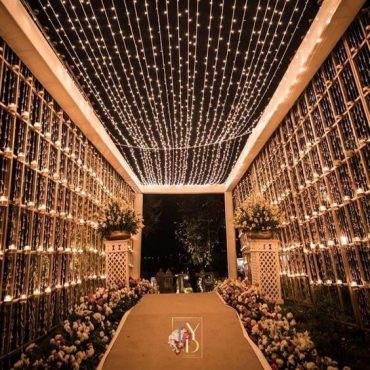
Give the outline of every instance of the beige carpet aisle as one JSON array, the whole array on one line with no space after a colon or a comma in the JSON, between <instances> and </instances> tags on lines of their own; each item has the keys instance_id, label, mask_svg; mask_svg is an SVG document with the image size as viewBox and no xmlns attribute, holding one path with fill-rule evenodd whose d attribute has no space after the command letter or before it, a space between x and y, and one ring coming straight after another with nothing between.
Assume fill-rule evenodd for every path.
<instances>
[{"instance_id":1,"label":"beige carpet aisle","mask_svg":"<svg viewBox=\"0 0 370 370\"><path fill-rule=\"evenodd\" d=\"M245 337L235 311L224 305L215 292L211 293L187 294L173 294L151 295L145 296L129 313L114 343L100 367L105 370L163 370L172 369L181 370L185 369L220 370L258 370L264 368ZM172 331L172 317L202 317L203 343L201 343L202 357L185 358L183 354L177 355L171 350L168 344L168 337Z\"/></svg>"}]
</instances>

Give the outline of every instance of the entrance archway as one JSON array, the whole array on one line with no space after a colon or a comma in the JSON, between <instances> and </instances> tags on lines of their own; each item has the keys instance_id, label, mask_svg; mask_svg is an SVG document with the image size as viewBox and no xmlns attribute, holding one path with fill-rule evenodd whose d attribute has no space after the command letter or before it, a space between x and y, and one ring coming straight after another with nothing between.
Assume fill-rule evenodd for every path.
<instances>
[{"instance_id":1,"label":"entrance archway","mask_svg":"<svg viewBox=\"0 0 370 370\"><path fill-rule=\"evenodd\" d=\"M143 214L145 227L142 231L142 243L141 276L148 278L155 276L159 271L175 274L186 273L189 277L190 284L194 290L198 289L196 283L199 276L205 272L212 272L212 276L223 279L227 274L226 234L224 207L224 197L220 194L196 194L186 195L180 194L172 195L158 194L156 195L144 195L144 201Z\"/></svg>"}]
</instances>

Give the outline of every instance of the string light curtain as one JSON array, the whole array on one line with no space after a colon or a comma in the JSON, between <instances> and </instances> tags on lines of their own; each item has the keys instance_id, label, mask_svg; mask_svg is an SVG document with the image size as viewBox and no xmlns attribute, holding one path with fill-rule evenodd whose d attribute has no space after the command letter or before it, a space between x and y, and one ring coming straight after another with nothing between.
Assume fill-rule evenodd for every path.
<instances>
[{"instance_id":1,"label":"string light curtain","mask_svg":"<svg viewBox=\"0 0 370 370\"><path fill-rule=\"evenodd\" d=\"M282 243L281 258L282 285L285 297L301 303L312 303L313 294L319 291L336 303L341 319L366 329L370 329L370 248L370 114L369 105L370 87L369 62L370 8L365 6L313 78L288 114L253 162L233 192L235 206L239 205L248 194L259 192L283 210L285 218L280 233Z\"/></svg>"},{"instance_id":2,"label":"string light curtain","mask_svg":"<svg viewBox=\"0 0 370 370\"><path fill-rule=\"evenodd\" d=\"M145 1L127 0L123 1L27 0L25 3L61 57L68 65L93 105L98 115L127 161L145 185L162 184L215 184L224 182L275 89L318 8L316 0L294 0L264 1L233 0L203 1L197 0Z\"/></svg>"},{"instance_id":3,"label":"string light curtain","mask_svg":"<svg viewBox=\"0 0 370 370\"><path fill-rule=\"evenodd\" d=\"M135 194L132 189L87 139L76 124L70 120L68 116L6 43L0 37L0 279L0 368L9 368L1 362L3 358L27 343L34 341L65 319L73 305L79 301L79 297L105 285L105 253L100 232L97 227L104 208L111 200L124 199L133 206Z\"/></svg>"}]
</instances>

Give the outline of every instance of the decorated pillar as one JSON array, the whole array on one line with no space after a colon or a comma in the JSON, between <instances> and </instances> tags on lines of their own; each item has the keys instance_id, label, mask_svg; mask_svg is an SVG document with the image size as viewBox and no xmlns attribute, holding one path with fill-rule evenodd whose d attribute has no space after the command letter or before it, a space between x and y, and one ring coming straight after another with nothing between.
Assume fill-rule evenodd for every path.
<instances>
[{"instance_id":1,"label":"decorated pillar","mask_svg":"<svg viewBox=\"0 0 370 370\"><path fill-rule=\"evenodd\" d=\"M241 251L243 256L245 275L248 282L254 285L258 285L261 291L267 294L270 300L281 305L283 302L281 288L279 254L280 241L276 239L255 239L248 237L248 235L244 233L240 233L239 236L241 244Z\"/></svg>"},{"instance_id":2,"label":"decorated pillar","mask_svg":"<svg viewBox=\"0 0 370 370\"><path fill-rule=\"evenodd\" d=\"M104 241L106 257L106 277L108 285L118 285L123 282L128 283L130 277L132 277L134 272L133 269L134 266L133 261L133 249L132 247L133 243L131 238L123 240L106 240Z\"/></svg>"},{"instance_id":3,"label":"decorated pillar","mask_svg":"<svg viewBox=\"0 0 370 370\"><path fill-rule=\"evenodd\" d=\"M234 225L233 220L233 205L232 192L229 191L224 193L225 207L225 217L226 233L227 251L228 273L228 278L236 279L237 275L237 271L236 248L236 238Z\"/></svg>"},{"instance_id":4,"label":"decorated pillar","mask_svg":"<svg viewBox=\"0 0 370 370\"><path fill-rule=\"evenodd\" d=\"M142 229L140 228L137 234L133 236L133 264L132 277L135 278L140 278L141 272L141 249L142 233ZM143 214L143 194L141 193L136 193L135 196L134 204L134 208L136 213L141 215L142 218Z\"/></svg>"}]
</instances>

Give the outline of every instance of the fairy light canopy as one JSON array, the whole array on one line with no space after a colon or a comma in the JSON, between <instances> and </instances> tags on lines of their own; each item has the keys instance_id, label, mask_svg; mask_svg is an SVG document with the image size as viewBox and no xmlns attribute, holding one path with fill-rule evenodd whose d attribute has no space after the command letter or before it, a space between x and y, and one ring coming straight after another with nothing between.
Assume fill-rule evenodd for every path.
<instances>
[{"instance_id":1,"label":"fairy light canopy","mask_svg":"<svg viewBox=\"0 0 370 370\"><path fill-rule=\"evenodd\" d=\"M123 156L144 185L204 185L223 184L230 173L248 138L267 105L318 10L317 0L140 0L23 0L25 4L61 58L68 67Z\"/></svg>"}]
</instances>

